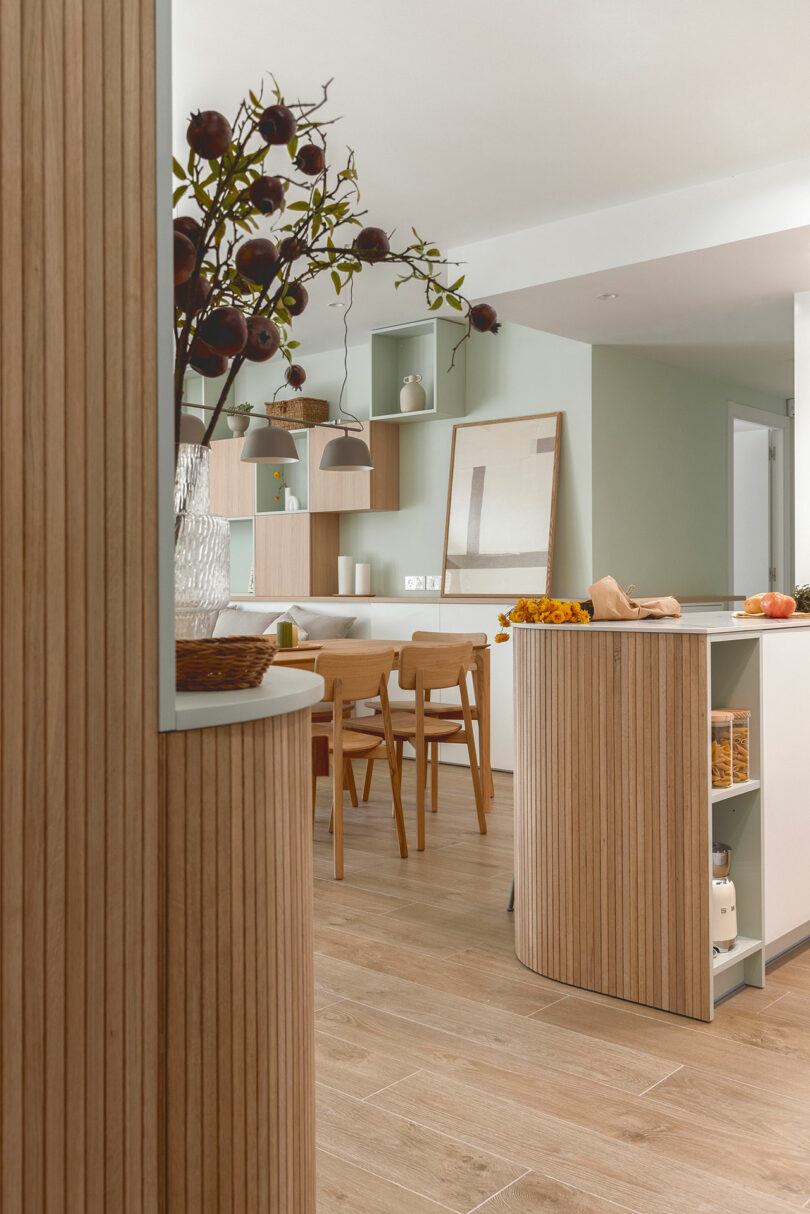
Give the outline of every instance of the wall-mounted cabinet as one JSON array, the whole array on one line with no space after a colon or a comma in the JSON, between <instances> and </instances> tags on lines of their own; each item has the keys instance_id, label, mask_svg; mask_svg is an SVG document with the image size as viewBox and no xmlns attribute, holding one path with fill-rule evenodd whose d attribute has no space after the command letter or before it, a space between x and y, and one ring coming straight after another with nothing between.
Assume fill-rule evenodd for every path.
<instances>
[{"instance_id":1,"label":"wall-mounted cabinet","mask_svg":"<svg viewBox=\"0 0 810 1214\"><path fill-rule=\"evenodd\" d=\"M215 440L211 444L210 469L210 497L212 513L228 518L240 518L252 516L256 509L255 465L240 462L244 442L243 438L232 437L228 439Z\"/></svg>"},{"instance_id":2,"label":"wall-mounted cabinet","mask_svg":"<svg viewBox=\"0 0 810 1214\"><path fill-rule=\"evenodd\" d=\"M362 437L368 444L374 466L371 472L337 472L320 470L320 462L325 446L341 431L319 428L311 430L309 436L309 509L314 512L395 511L399 509L399 430L394 424L379 422L364 422Z\"/></svg>"},{"instance_id":3,"label":"wall-mounted cabinet","mask_svg":"<svg viewBox=\"0 0 810 1214\"><path fill-rule=\"evenodd\" d=\"M371 419L398 422L413 422L430 419L463 416L466 406L466 342L457 350L453 361L453 349L464 335L466 326L454 321L432 317L428 319L372 331L370 343L371 375ZM426 398L424 410L403 414L400 409L400 391L405 375L420 374Z\"/></svg>"},{"instance_id":4,"label":"wall-mounted cabinet","mask_svg":"<svg viewBox=\"0 0 810 1214\"><path fill-rule=\"evenodd\" d=\"M293 598L297 597L337 594L337 555L339 548L339 517L335 514L288 513L260 514L255 517L255 592L257 597Z\"/></svg>"}]
</instances>

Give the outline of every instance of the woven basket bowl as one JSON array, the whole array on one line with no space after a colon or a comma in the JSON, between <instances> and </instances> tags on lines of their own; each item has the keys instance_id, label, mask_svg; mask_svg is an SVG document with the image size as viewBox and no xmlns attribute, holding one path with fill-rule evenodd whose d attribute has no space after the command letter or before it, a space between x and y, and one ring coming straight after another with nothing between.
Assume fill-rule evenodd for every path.
<instances>
[{"instance_id":1,"label":"woven basket bowl","mask_svg":"<svg viewBox=\"0 0 810 1214\"><path fill-rule=\"evenodd\" d=\"M302 429L302 422L321 422L328 421L329 415L329 406L328 401L316 398L298 397L285 401L266 402L266 411L272 415L272 424L284 429Z\"/></svg>"},{"instance_id":2,"label":"woven basket bowl","mask_svg":"<svg viewBox=\"0 0 810 1214\"><path fill-rule=\"evenodd\" d=\"M253 688L259 686L277 648L276 639L262 635L176 640L176 688L183 691L215 691Z\"/></svg>"}]
</instances>

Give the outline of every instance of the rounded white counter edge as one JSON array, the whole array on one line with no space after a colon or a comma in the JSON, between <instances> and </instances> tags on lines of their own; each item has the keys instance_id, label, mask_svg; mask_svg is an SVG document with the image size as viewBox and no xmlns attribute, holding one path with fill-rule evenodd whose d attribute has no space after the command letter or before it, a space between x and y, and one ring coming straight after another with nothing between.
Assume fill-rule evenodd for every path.
<instances>
[{"instance_id":1,"label":"rounded white counter edge","mask_svg":"<svg viewBox=\"0 0 810 1214\"><path fill-rule=\"evenodd\" d=\"M259 687L251 689L215 692L175 692L175 730L197 729L231 724L284 715L310 707L322 699L324 686L322 677L311 672L271 666Z\"/></svg>"},{"instance_id":2,"label":"rounded white counter edge","mask_svg":"<svg viewBox=\"0 0 810 1214\"><path fill-rule=\"evenodd\" d=\"M553 625L528 623L511 625L517 629L553 629L562 628L569 630L645 632L662 633L740 635L746 633L766 633L783 629L792 630L810 627L810 619L764 619L756 616L749 619L737 618L733 613L717 612L696 613L685 613L680 617L667 617L659 619L625 620L592 620L587 624L575 624Z\"/></svg>"}]
</instances>

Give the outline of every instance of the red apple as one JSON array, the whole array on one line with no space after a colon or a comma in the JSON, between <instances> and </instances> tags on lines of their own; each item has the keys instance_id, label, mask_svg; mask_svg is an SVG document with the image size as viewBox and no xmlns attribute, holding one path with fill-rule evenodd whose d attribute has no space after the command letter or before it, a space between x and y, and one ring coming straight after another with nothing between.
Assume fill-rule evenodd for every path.
<instances>
[{"instance_id":1,"label":"red apple","mask_svg":"<svg viewBox=\"0 0 810 1214\"><path fill-rule=\"evenodd\" d=\"M776 592L771 592L762 596L761 603L762 612L769 618L778 619L791 617L796 608L796 602L792 597Z\"/></svg>"}]
</instances>

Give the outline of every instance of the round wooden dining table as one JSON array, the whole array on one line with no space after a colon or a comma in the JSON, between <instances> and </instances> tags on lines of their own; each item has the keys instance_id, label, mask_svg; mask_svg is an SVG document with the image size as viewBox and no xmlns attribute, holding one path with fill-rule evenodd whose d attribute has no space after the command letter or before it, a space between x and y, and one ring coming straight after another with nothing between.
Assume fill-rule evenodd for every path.
<instances>
[{"instance_id":1,"label":"round wooden dining table","mask_svg":"<svg viewBox=\"0 0 810 1214\"><path fill-rule=\"evenodd\" d=\"M356 638L331 638L318 641L306 641L293 648L279 648L273 658L274 665L295 667L301 669L314 670L318 653L328 649L337 652L362 654L370 648L391 647L394 651L394 669L398 669L400 651L403 645L412 643L410 639ZM475 703L478 712L479 758L484 789L491 799L494 795L494 786L492 776L490 746L490 649L488 645L473 645L473 659L470 669L473 676ZM432 641L419 644L442 644Z\"/></svg>"}]
</instances>

